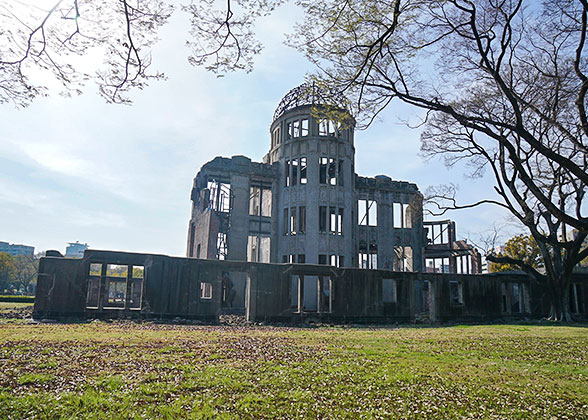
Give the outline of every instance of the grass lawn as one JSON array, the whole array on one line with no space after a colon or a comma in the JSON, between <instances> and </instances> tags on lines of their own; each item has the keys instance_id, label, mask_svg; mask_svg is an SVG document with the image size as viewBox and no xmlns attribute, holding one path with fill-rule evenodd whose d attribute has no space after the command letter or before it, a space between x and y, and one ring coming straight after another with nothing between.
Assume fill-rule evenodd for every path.
<instances>
[{"instance_id":1,"label":"grass lawn","mask_svg":"<svg viewBox=\"0 0 588 420\"><path fill-rule=\"evenodd\" d=\"M34 305L34 303L22 302L0 302L0 310L9 310L15 308L27 308L31 309Z\"/></svg>"},{"instance_id":2,"label":"grass lawn","mask_svg":"<svg viewBox=\"0 0 588 420\"><path fill-rule=\"evenodd\" d=\"M0 419L48 419L221 418L244 419L274 418L497 419L588 419L588 327L526 325L490 326L457 326L433 328L312 328L304 329L269 327L187 326L130 323L44 324L32 325L15 322L0 324Z\"/></svg>"}]
</instances>

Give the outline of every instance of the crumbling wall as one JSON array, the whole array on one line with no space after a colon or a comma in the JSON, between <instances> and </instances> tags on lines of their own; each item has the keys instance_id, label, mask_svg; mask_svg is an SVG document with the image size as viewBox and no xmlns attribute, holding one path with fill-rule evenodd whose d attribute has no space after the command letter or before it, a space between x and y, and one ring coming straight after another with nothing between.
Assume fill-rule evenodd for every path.
<instances>
[{"instance_id":1,"label":"crumbling wall","mask_svg":"<svg viewBox=\"0 0 588 420\"><path fill-rule=\"evenodd\" d=\"M549 314L548 295L524 274L463 275L346 268L306 264L270 264L171 257L161 255L87 250L83 259L66 259L58 257L43 257L40 262L34 312L34 318L156 318L167 319L176 317L216 321L221 310L242 309L242 304L234 302L238 292L243 296L247 318L251 321L297 322L302 321L376 323L407 322L416 320L447 321L479 321L501 319L540 318ZM588 279L584 273L573 276L574 314L580 318L587 317Z\"/></svg>"}]
</instances>

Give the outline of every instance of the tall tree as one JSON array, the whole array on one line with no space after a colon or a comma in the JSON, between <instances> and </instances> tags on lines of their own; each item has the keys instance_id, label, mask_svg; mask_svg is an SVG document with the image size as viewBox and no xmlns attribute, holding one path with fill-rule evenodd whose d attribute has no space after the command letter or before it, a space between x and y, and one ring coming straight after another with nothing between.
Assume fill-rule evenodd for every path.
<instances>
[{"instance_id":1,"label":"tall tree","mask_svg":"<svg viewBox=\"0 0 588 420\"><path fill-rule=\"evenodd\" d=\"M13 257L14 266L13 279L13 283L20 293L24 294L33 293L32 285L35 283L38 271L38 260L35 256L21 255Z\"/></svg>"},{"instance_id":2,"label":"tall tree","mask_svg":"<svg viewBox=\"0 0 588 420\"><path fill-rule=\"evenodd\" d=\"M13 257L5 252L0 252L0 294L4 293L9 289L13 282L14 278L15 269Z\"/></svg>"},{"instance_id":3,"label":"tall tree","mask_svg":"<svg viewBox=\"0 0 588 420\"><path fill-rule=\"evenodd\" d=\"M310 0L301 2L308 13L292 40L321 70L316 79L349 96L354 110L368 123L394 99L425 109L427 117L420 150L427 156L442 156L448 165L466 161L472 176L480 176L488 169L495 180L494 193L480 202L458 205L453 192L447 190L435 196L440 211L491 204L507 209L529 230L541 252L546 274L532 273L550 290L552 319L569 319L568 294L571 271L588 253L582 244L588 233L587 205L585 199L588 174L586 94L588 90L588 70L585 56L588 14L588 1L550 0L540 4L534 1L514 0L491 2L484 0ZM567 232L571 227L579 230L576 238L568 241Z\"/></svg>"}]
</instances>

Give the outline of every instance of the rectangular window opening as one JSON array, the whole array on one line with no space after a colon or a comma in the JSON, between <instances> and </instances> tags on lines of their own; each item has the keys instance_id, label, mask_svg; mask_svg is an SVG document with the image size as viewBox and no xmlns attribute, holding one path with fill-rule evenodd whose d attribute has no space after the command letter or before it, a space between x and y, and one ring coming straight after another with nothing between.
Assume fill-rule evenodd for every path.
<instances>
[{"instance_id":1,"label":"rectangular window opening","mask_svg":"<svg viewBox=\"0 0 588 420\"><path fill-rule=\"evenodd\" d=\"M455 281L451 280L453 281L449 281L449 290L450 304L455 305L459 305L463 304L463 286L461 281Z\"/></svg>"},{"instance_id":2,"label":"rectangular window opening","mask_svg":"<svg viewBox=\"0 0 588 420\"><path fill-rule=\"evenodd\" d=\"M290 210L290 222L289 226L290 232L288 232L292 235L296 235L296 227L297 229L296 222L296 207L291 207Z\"/></svg>"},{"instance_id":3,"label":"rectangular window opening","mask_svg":"<svg viewBox=\"0 0 588 420\"><path fill-rule=\"evenodd\" d=\"M298 159L293 159L291 163L292 167L291 185L297 185L298 177Z\"/></svg>"},{"instance_id":4,"label":"rectangular window opening","mask_svg":"<svg viewBox=\"0 0 588 420\"><path fill-rule=\"evenodd\" d=\"M208 181L207 185L210 192L209 204L209 208L216 211L223 212L230 212L231 204L231 187L229 183L219 182L213 179L214 180Z\"/></svg>"},{"instance_id":5,"label":"rectangular window opening","mask_svg":"<svg viewBox=\"0 0 588 420\"><path fill-rule=\"evenodd\" d=\"M322 158L319 158L319 183L322 184L327 184L327 174L328 162L328 158L324 157L320 157Z\"/></svg>"},{"instance_id":6,"label":"rectangular window opening","mask_svg":"<svg viewBox=\"0 0 588 420\"><path fill-rule=\"evenodd\" d=\"M201 282L200 285L200 292L201 290L200 298L205 300L209 300L212 299L212 284L207 282Z\"/></svg>"},{"instance_id":7,"label":"rectangular window opening","mask_svg":"<svg viewBox=\"0 0 588 420\"><path fill-rule=\"evenodd\" d=\"M226 260L226 259L228 252L228 248L227 237L226 233L218 232L217 237L217 248L216 259L221 260Z\"/></svg>"},{"instance_id":8,"label":"rectangular window opening","mask_svg":"<svg viewBox=\"0 0 588 420\"><path fill-rule=\"evenodd\" d=\"M308 136L309 132L309 120L307 119L302 119L301 122L301 136Z\"/></svg>"},{"instance_id":9,"label":"rectangular window opening","mask_svg":"<svg viewBox=\"0 0 588 420\"><path fill-rule=\"evenodd\" d=\"M325 206L319 206L319 232L324 233L327 231L327 207Z\"/></svg>"},{"instance_id":10,"label":"rectangular window opening","mask_svg":"<svg viewBox=\"0 0 588 420\"><path fill-rule=\"evenodd\" d=\"M306 229L306 207L304 206L300 206L299 209L298 231L300 234L304 234Z\"/></svg>"},{"instance_id":11,"label":"rectangular window opening","mask_svg":"<svg viewBox=\"0 0 588 420\"><path fill-rule=\"evenodd\" d=\"M300 184L305 185L303 184L307 184L307 162L306 157L301 157L300 160Z\"/></svg>"},{"instance_id":12,"label":"rectangular window opening","mask_svg":"<svg viewBox=\"0 0 588 420\"><path fill-rule=\"evenodd\" d=\"M383 278L382 281L382 293L383 303L397 303L397 284L395 279Z\"/></svg>"}]
</instances>

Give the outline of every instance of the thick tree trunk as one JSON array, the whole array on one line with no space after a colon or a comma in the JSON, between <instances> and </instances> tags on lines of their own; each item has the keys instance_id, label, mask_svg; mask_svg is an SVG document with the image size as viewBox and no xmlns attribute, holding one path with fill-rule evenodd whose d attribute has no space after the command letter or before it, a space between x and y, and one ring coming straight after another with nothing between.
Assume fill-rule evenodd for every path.
<instances>
[{"instance_id":1,"label":"thick tree trunk","mask_svg":"<svg viewBox=\"0 0 588 420\"><path fill-rule=\"evenodd\" d=\"M558 282L554 279L550 279L552 293L550 297L550 309L549 320L563 322L573 322L569 307L569 282L567 278L563 279L560 278Z\"/></svg>"}]
</instances>

